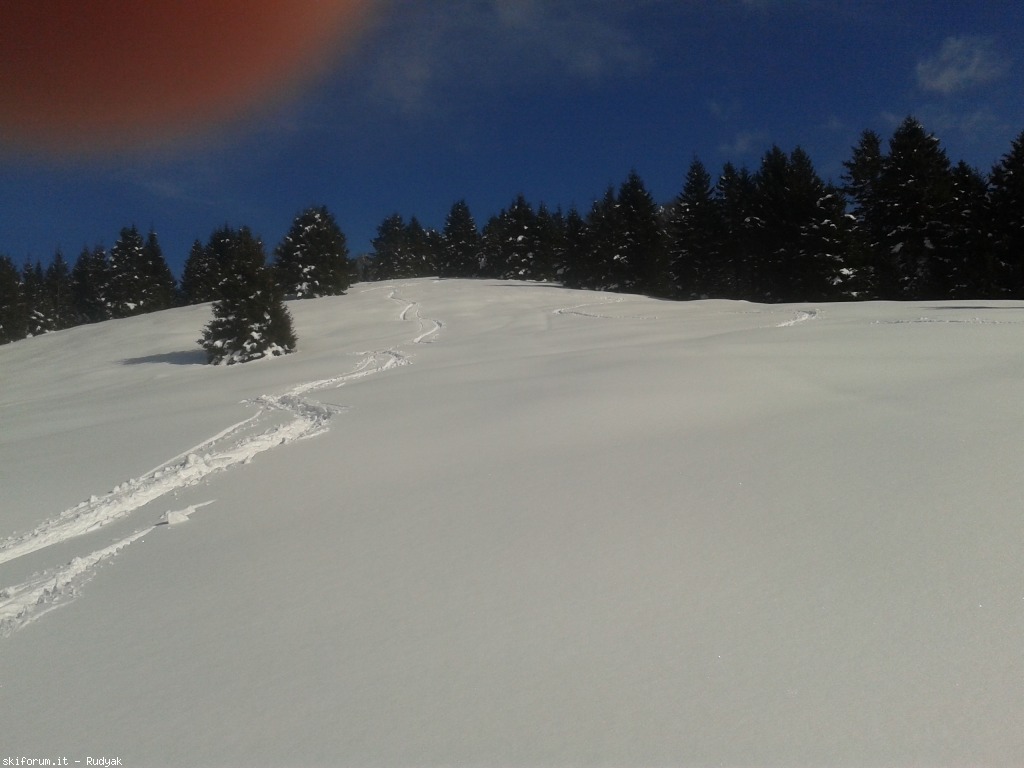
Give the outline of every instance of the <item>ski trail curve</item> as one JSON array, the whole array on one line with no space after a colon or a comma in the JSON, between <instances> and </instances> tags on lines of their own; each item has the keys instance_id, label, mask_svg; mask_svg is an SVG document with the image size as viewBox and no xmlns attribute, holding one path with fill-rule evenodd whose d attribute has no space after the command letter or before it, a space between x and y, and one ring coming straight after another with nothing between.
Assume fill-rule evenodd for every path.
<instances>
[{"instance_id":1,"label":"ski trail curve","mask_svg":"<svg viewBox=\"0 0 1024 768\"><path fill-rule=\"evenodd\" d=\"M244 402L257 408L257 413L216 433L139 477L131 478L102 495L95 495L43 522L27 533L12 535L0 542L0 564L4 563L93 532L122 519L162 497L197 484L212 475L250 462L261 453L327 432L333 417L349 409L309 399L309 393L334 388L411 363L409 357L396 349L367 351L352 370L334 377L300 383L279 395L265 394ZM0 637L6 636L74 597L76 587L88 579L97 566L156 527L150 526L114 543L34 576L24 583L0 589ZM402 312L399 320L408 322L410 310L419 324L419 333L409 341L416 344L428 343L444 326L443 322L421 316L418 302L411 302ZM205 502L180 513L167 513L160 525L185 517ZM284 413L286 421L274 425L270 420L276 421ZM394 289L387 297L397 301Z\"/></svg>"},{"instance_id":2,"label":"ski trail curve","mask_svg":"<svg viewBox=\"0 0 1024 768\"><path fill-rule=\"evenodd\" d=\"M603 301L587 302L571 306L558 308L551 312L555 315L572 315L591 318L615 320L658 320L658 316L642 315L620 315L614 316L585 311L584 308L615 304L619 304L625 301L627 297L621 297Z\"/></svg>"},{"instance_id":3,"label":"ski trail curve","mask_svg":"<svg viewBox=\"0 0 1024 768\"><path fill-rule=\"evenodd\" d=\"M819 310L815 309L809 310L798 310L794 318L777 324L776 327L791 327L803 322L818 318Z\"/></svg>"}]
</instances>

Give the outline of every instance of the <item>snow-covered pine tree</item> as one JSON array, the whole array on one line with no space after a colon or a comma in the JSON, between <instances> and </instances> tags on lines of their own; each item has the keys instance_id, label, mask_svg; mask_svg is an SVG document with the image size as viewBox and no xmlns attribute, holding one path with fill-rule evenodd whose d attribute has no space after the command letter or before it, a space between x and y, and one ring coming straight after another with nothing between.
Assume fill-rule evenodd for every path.
<instances>
[{"instance_id":1,"label":"snow-covered pine tree","mask_svg":"<svg viewBox=\"0 0 1024 768\"><path fill-rule=\"evenodd\" d=\"M995 266L1004 295L1015 298L1024 298L1024 130L1012 142L1010 151L1002 157L992 170L989 183L989 217Z\"/></svg>"},{"instance_id":2,"label":"snow-covered pine tree","mask_svg":"<svg viewBox=\"0 0 1024 768\"><path fill-rule=\"evenodd\" d=\"M163 255L156 233L152 229L148 232L141 254L139 291L140 311L145 312L159 311L173 307L176 299L176 281Z\"/></svg>"},{"instance_id":3,"label":"snow-covered pine tree","mask_svg":"<svg viewBox=\"0 0 1024 768\"><path fill-rule=\"evenodd\" d=\"M562 219L558 250L556 254L555 276L565 287L582 288L587 266L587 226L577 208L573 205Z\"/></svg>"},{"instance_id":4,"label":"snow-covered pine tree","mask_svg":"<svg viewBox=\"0 0 1024 768\"><path fill-rule=\"evenodd\" d=\"M383 219L377 230L377 236L373 239L372 270L374 280L385 280L409 276L409 266L403 263L406 252L407 230L403 217L397 212Z\"/></svg>"},{"instance_id":5,"label":"snow-covered pine tree","mask_svg":"<svg viewBox=\"0 0 1024 768\"><path fill-rule=\"evenodd\" d=\"M479 274L480 242L480 235L467 203L462 199L453 204L446 218L442 234L441 257L438 266L439 277L475 277Z\"/></svg>"},{"instance_id":6,"label":"snow-covered pine tree","mask_svg":"<svg viewBox=\"0 0 1024 768\"><path fill-rule=\"evenodd\" d=\"M108 300L109 280L109 263L105 249L101 246L97 246L92 249L83 248L71 272L73 301L77 320L81 323L92 323L108 319L112 316Z\"/></svg>"},{"instance_id":7,"label":"snow-covered pine tree","mask_svg":"<svg viewBox=\"0 0 1024 768\"><path fill-rule=\"evenodd\" d=\"M669 273L666 262L665 240L661 225L661 211L646 188L638 173L634 169L620 186L616 200L616 211L612 245L614 252L612 267L614 281L622 291L636 291L658 296L666 296L670 293L668 285Z\"/></svg>"},{"instance_id":8,"label":"snow-covered pine tree","mask_svg":"<svg viewBox=\"0 0 1024 768\"><path fill-rule=\"evenodd\" d=\"M918 299L942 297L941 272L938 260L942 258L938 251L948 246L943 236L948 231L941 217L952 199L952 176L950 162L937 137L927 132L921 123L912 117L907 117L893 133L878 184L879 191L878 202L883 234L881 242L882 254L888 258L895 284L881 287L885 298Z\"/></svg>"},{"instance_id":9,"label":"snow-covered pine tree","mask_svg":"<svg viewBox=\"0 0 1024 768\"><path fill-rule=\"evenodd\" d=\"M722 227L720 210L715 196L712 178L699 159L694 158L688 170L681 193L666 211L667 258L673 297L686 299L717 297L723 295L722 263L719 249Z\"/></svg>"},{"instance_id":10,"label":"snow-covered pine tree","mask_svg":"<svg viewBox=\"0 0 1024 768\"><path fill-rule=\"evenodd\" d=\"M952 193L941 215L945 230L942 236L943 247L936 251L936 269L940 295L946 298L971 298L992 297L996 296L990 234L988 230L989 221L986 180L979 172L961 160L951 171Z\"/></svg>"},{"instance_id":11,"label":"snow-covered pine tree","mask_svg":"<svg viewBox=\"0 0 1024 768\"><path fill-rule=\"evenodd\" d=\"M621 278L616 267L616 257L617 205L614 187L609 186L602 197L594 201L586 217L587 242L584 251L585 256L578 273L581 287L597 290L625 290L620 282Z\"/></svg>"},{"instance_id":12,"label":"snow-covered pine tree","mask_svg":"<svg viewBox=\"0 0 1024 768\"><path fill-rule=\"evenodd\" d=\"M13 262L9 257L0 255L0 344L5 344L25 338L28 331L28 309L21 282L19 271Z\"/></svg>"},{"instance_id":13,"label":"snow-covered pine tree","mask_svg":"<svg viewBox=\"0 0 1024 768\"><path fill-rule=\"evenodd\" d=\"M41 335L55 329L54 311L46 288L45 273L39 260L34 262L27 260L22 268L21 281L22 289L28 312L27 335L31 337Z\"/></svg>"},{"instance_id":14,"label":"snow-covered pine tree","mask_svg":"<svg viewBox=\"0 0 1024 768\"><path fill-rule=\"evenodd\" d=\"M349 263L349 254L345 237L334 217L325 206L309 207L297 216L288 232L275 250L274 269L279 283L286 294L301 299L344 294L352 282L352 270Z\"/></svg>"},{"instance_id":15,"label":"snow-covered pine tree","mask_svg":"<svg viewBox=\"0 0 1024 768\"><path fill-rule=\"evenodd\" d=\"M44 276L44 283L49 305L52 309L53 326L54 330L66 329L77 324L74 309L71 274L70 268L61 251L57 250L51 263L46 270Z\"/></svg>"},{"instance_id":16,"label":"snow-covered pine tree","mask_svg":"<svg viewBox=\"0 0 1024 768\"><path fill-rule=\"evenodd\" d=\"M537 217L532 207L521 193L503 213L500 230L502 236L499 242L501 250L500 260L503 266L502 272L499 276L504 279L518 279L525 280L538 279L538 259L541 245L538 238Z\"/></svg>"},{"instance_id":17,"label":"snow-covered pine tree","mask_svg":"<svg viewBox=\"0 0 1024 768\"><path fill-rule=\"evenodd\" d=\"M109 254L109 266L108 301L113 318L122 318L143 313L143 286L144 241L136 226L121 228L119 236Z\"/></svg>"},{"instance_id":18,"label":"snow-covered pine tree","mask_svg":"<svg viewBox=\"0 0 1024 768\"><path fill-rule=\"evenodd\" d=\"M757 192L755 210L759 228L757 246L759 269L755 283L755 298L762 301L793 301L824 300L838 295L845 276L848 225L845 216L845 205L838 190L824 183L817 174L807 153L798 147L789 156L776 146L766 153L755 179Z\"/></svg>"},{"instance_id":19,"label":"snow-covered pine tree","mask_svg":"<svg viewBox=\"0 0 1024 768\"><path fill-rule=\"evenodd\" d=\"M246 227L236 232L225 228L214 233L222 263L222 276L218 289L220 297L213 305L214 319L207 325L199 342L206 352L209 363L230 365L267 357L288 354L296 349L296 340L289 312L284 304L282 292L276 283L273 273L265 264L266 259L262 242Z\"/></svg>"},{"instance_id":20,"label":"snow-covered pine tree","mask_svg":"<svg viewBox=\"0 0 1024 768\"><path fill-rule=\"evenodd\" d=\"M220 282L220 266L215 257L213 248L205 245L197 239L193 243L183 269L181 287L186 303L191 304L199 304L215 300L218 295L218 286Z\"/></svg>"},{"instance_id":21,"label":"snow-covered pine tree","mask_svg":"<svg viewBox=\"0 0 1024 768\"><path fill-rule=\"evenodd\" d=\"M716 196L719 201L723 226L723 236L719 247L722 257L724 280L724 298L750 299L755 295L753 274L757 271L756 261L757 251L756 247L757 231L760 223L755 214L756 184L747 167L738 168L727 161L716 184Z\"/></svg>"},{"instance_id":22,"label":"snow-covered pine tree","mask_svg":"<svg viewBox=\"0 0 1024 768\"><path fill-rule=\"evenodd\" d=\"M876 132L869 130L863 132L857 145L853 147L851 158L843 163L844 169L842 190L852 205L850 215L852 226L849 259L858 297L870 298L878 295L879 286L894 285L890 256L884 253L882 242L885 234L882 209L880 199L880 181L885 163L882 147L882 139Z\"/></svg>"}]
</instances>

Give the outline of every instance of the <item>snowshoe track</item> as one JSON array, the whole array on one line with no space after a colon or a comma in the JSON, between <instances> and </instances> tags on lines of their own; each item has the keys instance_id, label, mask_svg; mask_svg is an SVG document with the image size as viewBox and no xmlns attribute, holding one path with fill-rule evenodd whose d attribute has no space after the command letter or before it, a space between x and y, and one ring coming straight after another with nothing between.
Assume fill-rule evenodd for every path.
<instances>
[{"instance_id":1,"label":"snowshoe track","mask_svg":"<svg viewBox=\"0 0 1024 768\"><path fill-rule=\"evenodd\" d=\"M353 370L331 378L300 383L281 395L264 394L245 402L258 408L256 414L224 429L141 476L127 480L103 495L95 495L24 533L12 535L0 542L0 564L88 534L125 518L168 494L196 485L212 475L249 462L263 452L328 432L332 417L349 409L309 399L306 395L320 390L331 389L411 363L410 358L396 349L366 351ZM24 582L0 590L0 637L5 637L74 597L80 585L89 579L98 566L159 525L186 517L209 501L178 512L166 512L161 520L112 544L36 574ZM421 316L419 302L407 302L398 318L401 322L415 320L420 327L410 344L432 343L445 325L442 321ZM394 287L386 298L403 304ZM282 413L287 420L272 426Z\"/></svg>"}]
</instances>

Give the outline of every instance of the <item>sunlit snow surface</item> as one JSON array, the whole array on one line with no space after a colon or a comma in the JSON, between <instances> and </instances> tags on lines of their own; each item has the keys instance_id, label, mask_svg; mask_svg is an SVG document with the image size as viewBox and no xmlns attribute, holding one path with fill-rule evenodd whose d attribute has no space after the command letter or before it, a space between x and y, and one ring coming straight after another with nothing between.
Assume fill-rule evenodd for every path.
<instances>
[{"instance_id":1,"label":"sunlit snow surface","mask_svg":"<svg viewBox=\"0 0 1024 768\"><path fill-rule=\"evenodd\" d=\"M195 342L210 315L206 305L84 327L0 347L0 749L6 757L120 756L125 766L219 765L482 766L1019 766L1024 756L1024 304L977 302L764 305L721 301L678 303L520 283L418 280L355 285L345 297L292 303L299 353L229 368L208 366Z\"/></svg>"}]
</instances>

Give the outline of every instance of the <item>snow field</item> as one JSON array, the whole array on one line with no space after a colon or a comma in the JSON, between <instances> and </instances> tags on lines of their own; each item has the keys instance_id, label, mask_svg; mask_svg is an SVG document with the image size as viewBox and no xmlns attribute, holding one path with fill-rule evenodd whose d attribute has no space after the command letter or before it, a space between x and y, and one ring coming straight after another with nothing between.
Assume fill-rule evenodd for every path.
<instances>
[{"instance_id":1,"label":"snow field","mask_svg":"<svg viewBox=\"0 0 1024 768\"><path fill-rule=\"evenodd\" d=\"M147 467L177 470L193 453L207 465L265 440L273 446L168 491L92 534L72 535L61 514L109 486L62 474L60 453L29 473L0 469L5 498L32 500L32 515L15 508L2 553L33 542L45 545L0 565L7 600L58 587L0 642L0 717L9 749L121 753L135 765L453 765L713 765L1014 765L1022 761L1024 600L1018 562L1024 538L1017 467L1024 308L1014 302L768 306L720 301L673 303L515 283L421 280L354 287L345 298L293 303L300 353L231 369L174 363L198 334L190 311L162 313L167 346L154 349L148 327L131 322L75 342L96 380L120 386L79 403L59 361L23 351L48 337L1 349L0 420L18 414L0 434L0 467L17 466L22 447L58 443L65 428L48 420L52 401L61 401L71 423L97 422L90 471L138 487L156 483ZM42 478L75 501L40 510ZM38 581L10 569L40 561ZM141 421L99 419L97 412L136 414ZM161 357L125 367L120 359Z\"/></svg>"}]
</instances>

